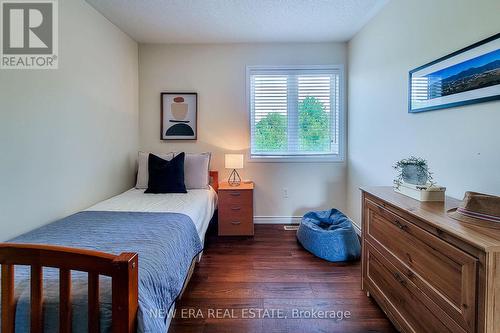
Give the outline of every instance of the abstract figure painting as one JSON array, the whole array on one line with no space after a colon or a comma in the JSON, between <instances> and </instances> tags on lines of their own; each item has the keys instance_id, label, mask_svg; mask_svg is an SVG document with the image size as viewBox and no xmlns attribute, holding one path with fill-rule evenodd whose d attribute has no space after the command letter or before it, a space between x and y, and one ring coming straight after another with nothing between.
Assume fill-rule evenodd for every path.
<instances>
[{"instance_id":1,"label":"abstract figure painting","mask_svg":"<svg viewBox=\"0 0 500 333\"><path fill-rule=\"evenodd\" d=\"M409 109L410 113L446 108L470 104L491 101L500 99L500 33L491 37L410 71L409 76Z\"/></svg>"},{"instance_id":2,"label":"abstract figure painting","mask_svg":"<svg viewBox=\"0 0 500 333\"><path fill-rule=\"evenodd\" d=\"M161 140L197 140L197 93L161 93Z\"/></svg>"}]
</instances>

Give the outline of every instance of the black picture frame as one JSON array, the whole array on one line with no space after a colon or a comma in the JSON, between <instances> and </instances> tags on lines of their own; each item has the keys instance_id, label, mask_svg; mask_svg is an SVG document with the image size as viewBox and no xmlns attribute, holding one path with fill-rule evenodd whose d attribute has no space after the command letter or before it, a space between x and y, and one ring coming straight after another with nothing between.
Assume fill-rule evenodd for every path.
<instances>
[{"instance_id":1,"label":"black picture frame","mask_svg":"<svg viewBox=\"0 0 500 333\"><path fill-rule=\"evenodd\" d=\"M491 101L500 100L500 82L496 83L500 76L500 48L495 49L496 45L500 45L500 32L492 36L459 50L431 62L409 71L408 82L408 113L415 113L448 108ZM495 67L489 82L493 84L486 86L480 86L486 82L479 82L479 79L470 79L473 75L464 73L471 73L475 69L479 71L483 67L485 72L478 72L483 74L492 71L487 67L490 63L477 67L471 67L460 72L447 77L443 79L438 75L439 79L432 78L432 74L448 71L460 70L460 67L471 66L475 63L479 63L480 58L488 62L488 56L495 60L490 65ZM487 50L493 48L493 50L471 57L445 68L445 62L453 61L467 54L473 54L482 50ZM438 70L424 76L419 76L420 73L424 73L432 67ZM473 84L480 87L472 89ZM438 96L429 98L433 93ZM458 79L462 75L470 75ZM469 83L465 83L467 78L469 78ZM439 89L432 86L439 85ZM439 65L444 65L440 69ZM435 83L430 83L434 79Z\"/></svg>"},{"instance_id":2,"label":"black picture frame","mask_svg":"<svg viewBox=\"0 0 500 333\"><path fill-rule=\"evenodd\" d=\"M195 92L161 92L161 119L161 127L160 140L197 140L198 116L198 94ZM179 114L179 110L173 111L171 106L174 104L183 104L181 114ZM176 103L172 100L182 98L182 102ZM189 102L185 102L188 98ZM194 106L190 104L194 102ZM174 127L178 127L177 131Z\"/></svg>"}]
</instances>

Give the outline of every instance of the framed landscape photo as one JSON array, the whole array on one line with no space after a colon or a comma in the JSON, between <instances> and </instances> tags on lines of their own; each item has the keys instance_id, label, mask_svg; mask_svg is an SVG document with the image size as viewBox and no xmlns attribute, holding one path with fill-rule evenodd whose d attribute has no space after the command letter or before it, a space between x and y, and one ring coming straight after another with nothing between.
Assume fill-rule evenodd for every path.
<instances>
[{"instance_id":1,"label":"framed landscape photo","mask_svg":"<svg viewBox=\"0 0 500 333\"><path fill-rule=\"evenodd\" d=\"M415 69L409 72L409 112L412 113L452 107L500 99L500 33Z\"/></svg>"},{"instance_id":2,"label":"framed landscape photo","mask_svg":"<svg viewBox=\"0 0 500 333\"><path fill-rule=\"evenodd\" d=\"M161 94L161 140L197 140L197 93L175 93L165 92Z\"/></svg>"}]
</instances>

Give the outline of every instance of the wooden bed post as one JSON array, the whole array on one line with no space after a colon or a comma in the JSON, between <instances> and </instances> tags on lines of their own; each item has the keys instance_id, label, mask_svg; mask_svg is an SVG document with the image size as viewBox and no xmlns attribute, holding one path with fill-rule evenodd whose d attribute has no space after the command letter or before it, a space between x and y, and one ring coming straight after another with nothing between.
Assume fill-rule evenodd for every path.
<instances>
[{"instance_id":1,"label":"wooden bed post","mask_svg":"<svg viewBox=\"0 0 500 333\"><path fill-rule=\"evenodd\" d=\"M217 193L218 191L219 182L218 175L218 171L209 171L209 176L210 184Z\"/></svg>"},{"instance_id":2,"label":"wooden bed post","mask_svg":"<svg viewBox=\"0 0 500 333\"><path fill-rule=\"evenodd\" d=\"M137 321L136 319L138 306L138 255L135 253L121 253L113 262L115 268L115 272L112 278L112 317L113 333L135 333Z\"/></svg>"},{"instance_id":3,"label":"wooden bed post","mask_svg":"<svg viewBox=\"0 0 500 333\"><path fill-rule=\"evenodd\" d=\"M1 271L1 284L2 288L1 303L1 332L8 333L14 333L15 308L14 289L14 266L7 264L2 264Z\"/></svg>"}]
</instances>

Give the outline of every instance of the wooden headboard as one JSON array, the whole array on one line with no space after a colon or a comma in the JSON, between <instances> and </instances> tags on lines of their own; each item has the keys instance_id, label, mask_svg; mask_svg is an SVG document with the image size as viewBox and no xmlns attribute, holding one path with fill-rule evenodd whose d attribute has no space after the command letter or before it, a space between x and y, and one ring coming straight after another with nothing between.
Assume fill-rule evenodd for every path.
<instances>
[{"instance_id":1,"label":"wooden headboard","mask_svg":"<svg viewBox=\"0 0 500 333\"><path fill-rule=\"evenodd\" d=\"M209 171L209 182L212 187L213 187L216 192L218 192L218 187L219 183L218 176L218 171Z\"/></svg>"}]
</instances>

